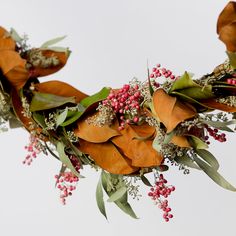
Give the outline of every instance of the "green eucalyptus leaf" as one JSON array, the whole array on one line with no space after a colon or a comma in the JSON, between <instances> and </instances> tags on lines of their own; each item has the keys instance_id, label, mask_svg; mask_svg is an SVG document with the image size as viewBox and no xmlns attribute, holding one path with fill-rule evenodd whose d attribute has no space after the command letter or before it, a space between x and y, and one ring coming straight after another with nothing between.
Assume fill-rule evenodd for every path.
<instances>
[{"instance_id":1,"label":"green eucalyptus leaf","mask_svg":"<svg viewBox=\"0 0 236 236\"><path fill-rule=\"evenodd\" d=\"M41 114L37 112L33 112L32 117L33 115L33 118L40 127L44 129L45 128L47 127L45 123L45 119L44 115Z\"/></svg>"},{"instance_id":2,"label":"green eucalyptus leaf","mask_svg":"<svg viewBox=\"0 0 236 236\"><path fill-rule=\"evenodd\" d=\"M66 37L67 36L62 36L60 37L59 37L49 40L42 44L40 48L47 48L52 45L53 45L65 39Z\"/></svg>"},{"instance_id":3,"label":"green eucalyptus leaf","mask_svg":"<svg viewBox=\"0 0 236 236\"><path fill-rule=\"evenodd\" d=\"M159 141L157 136L156 136L153 141L152 145L153 149L154 149L158 152L162 151L161 150L161 143Z\"/></svg>"},{"instance_id":4,"label":"green eucalyptus leaf","mask_svg":"<svg viewBox=\"0 0 236 236\"><path fill-rule=\"evenodd\" d=\"M208 164L197 157L197 155L194 155L193 157L196 162L203 171L217 184L222 187L228 190L235 191L236 191L236 188L230 184L227 180L218 173L217 170L208 165Z\"/></svg>"},{"instance_id":5,"label":"green eucalyptus leaf","mask_svg":"<svg viewBox=\"0 0 236 236\"><path fill-rule=\"evenodd\" d=\"M11 35L12 39L18 43L21 43L23 39L21 36L20 38L20 36L14 28L11 28L10 33L10 37Z\"/></svg>"},{"instance_id":6,"label":"green eucalyptus leaf","mask_svg":"<svg viewBox=\"0 0 236 236\"><path fill-rule=\"evenodd\" d=\"M203 141L199 138L193 135L188 135L187 138L190 143L190 145L196 149L207 149L208 147L208 145Z\"/></svg>"},{"instance_id":7,"label":"green eucalyptus leaf","mask_svg":"<svg viewBox=\"0 0 236 236\"><path fill-rule=\"evenodd\" d=\"M127 190L126 186L122 186L122 187L118 189L113 193L112 194L107 201L109 202L113 202L118 200L122 198L122 197L127 191Z\"/></svg>"},{"instance_id":8,"label":"green eucalyptus leaf","mask_svg":"<svg viewBox=\"0 0 236 236\"><path fill-rule=\"evenodd\" d=\"M162 165L155 167L156 170L160 172L164 172L169 170L169 166L165 165Z\"/></svg>"},{"instance_id":9,"label":"green eucalyptus leaf","mask_svg":"<svg viewBox=\"0 0 236 236\"><path fill-rule=\"evenodd\" d=\"M167 144L171 141L173 137L176 133L176 132L174 129L173 131L165 135L164 139L163 144Z\"/></svg>"},{"instance_id":10,"label":"green eucalyptus leaf","mask_svg":"<svg viewBox=\"0 0 236 236\"><path fill-rule=\"evenodd\" d=\"M74 174L78 177L80 177L79 173L76 170L72 164L69 158L66 154L64 148L65 150L65 145L63 143L59 142L57 144L57 148L56 148L59 155L59 158L64 165L71 170L73 174Z\"/></svg>"},{"instance_id":11,"label":"green eucalyptus leaf","mask_svg":"<svg viewBox=\"0 0 236 236\"><path fill-rule=\"evenodd\" d=\"M61 125L66 119L68 111L68 108L65 109L65 110L56 117L56 125L57 127Z\"/></svg>"},{"instance_id":12,"label":"green eucalyptus leaf","mask_svg":"<svg viewBox=\"0 0 236 236\"><path fill-rule=\"evenodd\" d=\"M110 89L106 87L105 87L97 93L91 96L87 97L82 100L81 101L79 105L81 108L81 110L76 112L76 113L64 122L60 125L62 126L66 126L69 125L73 123L77 120L86 112L88 108L94 104L95 104L105 99L106 99L110 92Z\"/></svg>"},{"instance_id":13,"label":"green eucalyptus leaf","mask_svg":"<svg viewBox=\"0 0 236 236\"><path fill-rule=\"evenodd\" d=\"M9 120L9 126L11 129L18 128L23 126L21 122L15 117L11 117Z\"/></svg>"},{"instance_id":14,"label":"green eucalyptus leaf","mask_svg":"<svg viewBox=\"0 0 236 236\"><path fill-rule=\"evenodd\" d=\"M30 111L32 112L49 109L61 106L67 103L75 103L75 97L64 97L51 94L43 93L41 93L35 92L30 105Z\"/></svg>"},{"instance_id":15,"label":"green eucalyptus leaf","mask_svg":"<svg viewBox=\"0 0 236 236\"><path fill-rule=\"evenodd\" d=\"M219 168L219 164L216 158L208 151L204 149L196 149L195 152L206 162L213 168L216 170L220 169Z\"/></svg>"},{"instance_id":16,"label":"green eucalyptus leaf","mask_svg":"<svg viewBox=\"0 0 236 236\"><path fill-rule=\"evenodd\" d=\"M195 163L194 162L186 153L185 155L178 157L175 158L175 161L180 164L183 164L184 166L188 166L187 167L196 169L201 170L201 168L199 168L199 166Z\"/></svg>"},{"instance_id":17,"label":"green eucalyptus leaf","mask_svg":"<svg viewBox=\"0 0 236 236\"><path fill-rule=\"evenodd\" d=\"M153 186L147 178L143 175L140 176L140 177L143 183L148 186L150 187L154 187Z\"/></svg>"},{"instance_id":18,"label":"green eucalyptus leaf","mask_svg":"<svg viewBox=\"0 0 236 236\"><path fill-rule=\"evenodd\" d=\"M110 88L106 87L102 88L99 92L95 94L85 98L81 100L80 104L86 108L87 108L95 103L99 102L105 99L106 99L110 92Z\"/></svg>"},{"instance_id":19,"label":"green eucalyptus leaf","mask_svg":"<svg viewBox=\"0 0 236 236\"><path fill-rule=\"evenodd\" d=\"M137 217L129 203L127 201L128 197L127 196L127 192L118 200L113 202L121 209L121 210L133 218L137 219ZM107 188L109 182L109 178L110 174L105 172L106 171L102 171L102 185L105 191L109 197L113 194L114 191L108 191Z\"/></svg>"},{"instance_id":20,"label":"green eucalyptus leaf","mask_svg":"<svg viewBox=\"0 0 236 236\"><path fill-rule=\"evenodd\" d=\"M107 217L106 212L105 205L103 197L103 193L102 184L101 178L100 176L99 181L97 185L96 192L96 199L97 205L100 211L104 216L107 220Z\"/></svg>"},{"instance_id":21,"label":"green eucalyptus leaf","mask_svg":"<svg viewBox=\"0 0 236 236\"><path fill-rule=\"evenodd\" d=\"M229 125L236 124L236 120L232 120L227 122L219 121L213 121L201 119L202 122L210 126L221 130L230 132L234 132L234 130L233 130L227 126Z\"/></svg>"}]
</instances>

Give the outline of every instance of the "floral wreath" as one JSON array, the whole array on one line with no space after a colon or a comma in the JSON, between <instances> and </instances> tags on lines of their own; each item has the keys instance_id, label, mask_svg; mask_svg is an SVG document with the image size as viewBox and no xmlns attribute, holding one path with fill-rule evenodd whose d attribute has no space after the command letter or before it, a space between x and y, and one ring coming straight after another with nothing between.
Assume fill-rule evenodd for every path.
<instances>
[{"instance_id":1,"label":"floral wreath","mask_svg":"<svg viewBox=\"0 0 236 236\"><path fill-rule=\"evenodd\" d=\"M55 176L56 180L56 185L60 192L60 198L63 204L76 188L84 166L88 165L101 173L96 190L96 197L98 208L103 215L107 218L103 193L108 194L108 202L113 202L122 210L133 218L137 218L128 201L128 196L139 199L139 181L149 187L148 195L158 206L163 212L163 218L167 221L173 217L167 198L175 190L175 186L169 185L162 172L166 171L173 165L182 170L184 174L188 174L190 168L202 170L216 183L227 190L236 191L232 185L218 173L219 164L216 158L207 149L212 139L221 142L226 142L226 132L234 132L236 121L236 2L229 2L219 16L217 24L217 32L221 41L226 45L228 58L224 63L218 66L210 73L196 79L187 71L181 76L176 76L169 70L158 64L148 73L147 80L141 81L134 79L119 89L114 89L105 87L95 94L90 96L63 82L57 81L40 82L38 78L57 72L66 64L70 51L66 48L54 47L63 37L58 38L48 41L38 48L33 48L28 45L27 36L22 37L13 29L9 32L0 26L0 122L2 132L9 128L23 127L30 132L30 143L26 147L28 154L22 163L30 165L38 153L50 154L62 163L59 174ZM154 181L150 181L148 173L153 173Z\"/></svg>"}]
</instances>

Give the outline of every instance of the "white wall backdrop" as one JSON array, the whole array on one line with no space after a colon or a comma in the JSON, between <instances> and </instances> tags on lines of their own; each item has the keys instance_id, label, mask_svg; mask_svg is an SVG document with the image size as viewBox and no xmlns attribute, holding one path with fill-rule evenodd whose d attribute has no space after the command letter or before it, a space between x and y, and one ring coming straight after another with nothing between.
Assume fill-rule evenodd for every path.
<instances>
[{"instance_id":1,"label":"white wall backdrop","mask_svg":"<svg viewBox=\"0 0 236 236\"><path fill-rule=\"evenodd\" d=\"M1 5L0 24L7 28L13 27L19 32L28 34L31 46L40 46L44 41L65 34L69 36L62 43L73 51L66 67L55 75L45 78L65 81L88 93L93 93L97 91L103 86L120 87L135 76L141 79L146 79L146 62L148 58L150 65L160 63L171 69L177 74L181 74L186 70L194 72L196 76L209 72L226 58L224 45L218 40L215 31L216 22L218 15L228 1L222 0L181 0L177 1L145 0L86 0L37 0L10 0L6 1L0 0ZM125 215L117 208L111 204L107 204L107 210L110 221L105 220L96 207L95 190L99 174L90 169L85 169L83 174L87 178L80 181L78 189L65 206L60 205L58 193L54 186L54 175L59 169L59 163L52 158L41 156L29 167L21 164L25 155L24 146L27 142L28 136L25 131L19 129L0 134L1 163L0 180L0 235L7 236L23 235L28 236L55 235L59 236L72 235L165 235L186 236L211 235L218 236L223 235L232 236L236 235L235 229L236 193L221 189L201 172L193 171L187 177L173 167L166 175L169 181L176 186L176 191L171 197L171 205L175 218L166 224L162 219L161 213L146 196L148 188L142 188L143 198L138 202L130 200L140 220L134 220ZM235 135L230 135L227 143L221 144L215 143L211 146L211 150L219 160L221 164L221 173L236 186L236 180Z\"/></svg>"}]
</instances>

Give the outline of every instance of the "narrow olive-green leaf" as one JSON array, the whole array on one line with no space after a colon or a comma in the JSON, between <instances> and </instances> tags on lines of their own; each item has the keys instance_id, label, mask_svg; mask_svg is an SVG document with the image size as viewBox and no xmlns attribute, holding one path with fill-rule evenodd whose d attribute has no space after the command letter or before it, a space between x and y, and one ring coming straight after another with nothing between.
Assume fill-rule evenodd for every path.
<instances>
[{"instance_id":1,"label":"narrow olive-green leaf","mask_svg":"<svg viewBox=\"0 0 236 236\"><path fill-rule=\"evenodd\" d=\"M233 130L227 126L229 125L236 124L236 120L228 121L229 122L217 121L212 121L201 119L202 122L208 125L221 130L230 132L234 132L234 130Z\"/></svg>"},{"instance_id":2,"label":"narrow olive-green leaf","mask_svg":"<svg viewBox=\"0 0 236 236\"><path fill-rule=\"evenodd\" d=\"M161 143L160 143L158 138L157 135L153 141L152 146L157 152L160 152L161 150Z\"/></svg>"},{"instance_id":3,"label":"narrow olive-green leaf","mask_svg":"<svg viewBox=\"0 0 236 236\"><path fill-rule=\"evenodd\" d=\"M9 120L9 126L11 129L18 128L23 126L21 122L15 117L11 117Z\"/></svg>"},{"instance_id":4,"label":"narrow olive-green leaf","mask_svg":"<svg viewBox=\"0 0 236 236\"><path fill-rule=\"evenodd\" d=\"M208 151L204 149L196 149L195 152L206 162L213 168L217 170L219 169L219 164L217 160L213 155L213 154Z\"/></svg>"},{"instance_id":5,"label":"narrow olive-green leaf","mask_svg":"<svg viewBox=\"0 0 236 236\"><path fill-rule=\"evenodd\" d=\"M45 119L44 115L41 114L37 112L33 112L33 118L40 127L44 129L45 128L48 126L45 124Z\"/></svg>"},{"instance_id":6,"label":"narrow olive-green leaf","mask_svg":"<svg viewBox=\"0 0 236 236\"><path fill-rule=\"evenodd\" d=\"M110 91L110 89L106 87L105 87L97 93L91 96L87 97L82 100L81 100L80 104L81 110L76 112L76 113L67 120L60 125L62 126L66 126L71 124L78 120L86 111L89 107L105 99L109 95Z\"/></svg>"},{"instance_id":7,"label":"narrow olive-green leaf","mask_svg":"<svg viewBox=\"0 0 236 236\"><path fill-rule=\"evenodd\" d=\"M61 106L67 103L75 103L75 97L64 97L51 94L41 93L35 92L30 105L30 110L31 112L43 110L49 109Z\"/></svg>"},{"instance_id":8,"label":"narrow olive-green leaf","mask_svg":"<svg viewBox=\"0 0 236 236\"><path fill-rule=\"evenodd\" d=\"M227 180L218 173L217 170L208 165L207 163L203 161L195 155L193 157L196 162L203 171L217 184L222 187L228 190L235 191L236 191L236 188L230 184Z\"/></svg>"},{"instance_id":9,"label":"narrow olive-green leaf","mask_svg":"<svg viewBox=\"0 0 236 236\"><path fill-rule=\"evenodd\" d=\"M57 144L57 148L56 148L59 155L59 157L62 163L66 165L65 166L71 170L73 174L74 174L78 177L80 177L79 173L76 170L72 164L69 158L66 154L64 150L65 149L65 145L63 143L59 142Z\"/></svg>"},{"instance_id":10,"label":"narrow olive-green leaf","mask_svg":"<svg viewBox=\"0 0 236 236\"><path fill-rule=\"evenodd\" d=\"M147 178L143 175L139 176L141 177L142 182L146 185L150 187L154 187L153 186Z\"/></svg>"},{"instance_id":11,"label":"narrow olive-green leaf","mask_svg":"<svg viewBox=\"0 0 236 236\"><path fill-rule=\"evenodd\" d=\"M236 53L234 52L232 52L226 51L226 53L228 56L230 64L235 70L236 68Z\"/></svg>"},{"instance_id":12,"label":"narrow olive-green leaf","mask_svg":"<svg viewBox=\"0 0 236 236\"><path fill-rule=\"evenodd\" d=\"M108 96L110 92L110 88L106 87L105 87L103 88L99 91L99 92L95 94L85 98L81 100L80 104L86 108L87 108L93 104L103 100Z\"/></svg>"},{"instance_id":13,"label":"narrow olive-green leaf","mask_svg":"<svg viewBox=\"0 0 236 236\"><path fill-rule=\"evenodd\" d=\"M48 47L57 43L65 39L66 36L60 36L62 37L58 37L47 41L41 45L41 48L48 48Z\"/></svg>"},{"instance_id":14,"label":"narrow olive-green leaf","mask_svg":"<svg viewBox=\"0 0 236 236\"><path fill-rule=\"evenodd\" d=\"M128 202L127 201L128 197L127 196L127 192L120 198L121 199L114 202L121 210L133 218L138 219L132 208ZM102 184L103 188L109 197L111 196L113 192L111 191L107 191L107 183L109 180L109 173L107 173L104 171L102 171Z\"/></svg>"},{"instance_id":15,"label":"narrow olive-green leaf","mask_svg":"<svg viewBox=\"0 0 236 236\"><path fill-rule=\"evenodd\" d=\"M208 147L208 146L204 141L197 137L193 135L188 135L187 138L190 143L190 145L196 149L207 149Z\"/></svg>"},{"instance_id":16,"label":"narrow olive-green leaf","mask_svg":"<svg viewBox=\"0 0 236 236\"><path fill-rule=\"evenodd\" d=\"M114 192L112 194L107 201L109 202L113 202L118 200L127 192L127 188L124 186L122 186L122 187L118 189Z\"/></svg>"},{"instance_id":17,"label":"narrow olive-green leaf","mask_svg":"<svg viewBox=\"0 0 236 236\"><path fill-rule=\"evenodd\" d=\"M99 181L97 185L96 192L96 199L97 205L100 211L104 216L107 220L107 217L106 212L105 205L103 197L102 182L100 177L99 180Z\"/></svg>"},{"instance_id":18,"label":"narrow olive-green leaf","mask_svg":"<svg viewBox=\"0 0 236 236\"><path fill-rule=\"evenodd\" d=\"M151 97L153 95L154 91L154 90L151 83L150 76L149 68L147 67L148 78L149 90Z\"/></svg>"},{"instance_id":19,"label":"narrow olive-green leaf","mask_svg":"<svg viewBox=\"0 0 236 236\"><path fill-rule=\"evenodd\" d=\"M174 129L173 131L165 135L164 139L163 144L167 144L171 141L173 137L176 133L176 132Z\"/></svg>"},{"instance_id":20,"label":"narrow olive-green leaf","mask_svg":"<svg viewBox=\"0 0 236 236\"><path fill-rule=\"evenodd\" d=\"M56 125L57 127L61 125L65 120L67 116L68 110L68 108L65 109L65 110L56 117Z\"/></svg>"},{"instance_id":21,"label":"narrow olive-green leaf","mask_svg":"<svg viewBox=\"0 0 236 236\"><path fill-rule=\"evenodd\" d=\"M182 164L185 166L187 166L187 167L196 169L201 170L201 168L199 168L199 166L195 163L194 162L187 154L185 155L184 155L180 157L176 157L175 160L177 163Z\"/></svg>"},{"instance_id":22,"label":"narrow olive-green leaf","mask_svg":"<svg viewBox=\"0 0 236 236\"><path fill-rule=\"evenodd\" d=\"M11 28L10 33L10 37L11 35L12 39L18 43L21 43L23 39L21 36L20 38L20 36L14 28Z\"/></svg>"}]
</instances>

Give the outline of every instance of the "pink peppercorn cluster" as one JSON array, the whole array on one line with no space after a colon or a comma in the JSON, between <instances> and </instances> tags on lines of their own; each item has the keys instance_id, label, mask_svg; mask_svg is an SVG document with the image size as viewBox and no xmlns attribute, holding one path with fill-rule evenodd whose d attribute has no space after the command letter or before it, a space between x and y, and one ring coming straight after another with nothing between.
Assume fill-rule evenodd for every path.
<instances>
[{"instance_id":1,"label":"pink peppercorn cluster","mask_svg":"<svg viewBox=\"0 0 236 236\"><path fill-rule=\"evenodd\" d=\"M78 184L79 179L75 174L70 171L65 171L59 175L55 175L56 183L57 188L60 190L60 198L63 205L67 204L66 203L66 198L72 195L72 193L76 188L77 182ZM69 156L69 157L72 164L77 172L79 173L79 171L81 167L76 156L72 155Z\"/></svg>"},{"instance_id":2,"label":"pink peppercorn cluster","mask_svg":"<svg viewBox=\"0 0 236 236\"><path fill-rule=\"evenodd\" d=\"M207 144L210 144L209 140L208 142L209 138L210 135L212 137L216 140L220 142L226 142L226 134L224 133L219 133L219 130L215 128L214 129L210 127L207 125L205 125L205 127L209 135L208 137L208 135L205 136L205 140Z\"/></svg>"},{"instance_id":3,"label":"pink peppercorn cluster","mask_svg":"<svg viewBox=\"0 0 236 236\"><path fill-rule=\"evenodd\" d=\"M143 99L139 90L139 85L135 84L137 85L132 86L128 84L125 84L122 88L117 91L113 90L112 89L106 100L105 100L101 103L105 106L111 106L112 109L117 116L120 121L120 123L119 130L120 130L124 129L125 125L125 124L138 123L140 120L140 104L142 100Z\"/></svg>"},{"instance_id":4,"label":"pink peppercorn cluster","mask_svg":"<svg viewBox=\"0 0 236 236\"><path fill-rule=\"evenodd\" d=\"M160 64L158 64L152 69L152 73L150 74L150 78L152 78L165 77L166 79L169 78L172 80L175 80L176 78L175 74L174 76L172 72L172 71L169 70L163 67L162 68Z\"/></svg>"},{"instance_id":5,"label":"pink peppercorn cluster","mask_svg":"<svg viewBox=\"0 0 236 236\"><path fill-rule=\"evenodd\" d=\"M228 80L227 78L227 83L230 85L236 85L236 79L230 78Z\"/></svg>"},{"instance_id":6,"label":"pink peppercorn cluster","mask_svg":"<svg viewBox=\"0 0 236 236\"><path fill-rule=\"evenodd\" d=\"M32 161L33 163L33 158L34 160L41 151L42 151L39 139L35 136L31 134L29 138L29 144L25 146L25 150L26 149L28 153L25 158L23 162L22 163L24 164L31 165Z\"/></svg>"},{"instance_id":7,"label":"pink peppercorn cluster","mask_svg":"<svg viewBox=\"0 0 236 236\"><path fill-rule=\"evenodd\" d=\"M175 191L175 187L166 185L167 184L167 180L164 178L162 174L161 173L157 179L156 178L155 186L151 188L149 193L148 194L152 199L153 200L157 203L159 208L164 211L163 216L164 220L168 223L169 219L173 218L173 215L170 213L171 209L168 205L168 200L162 198L168 198L168 197L171 193L171 192Z\"/></svg>"}]
</instances>

